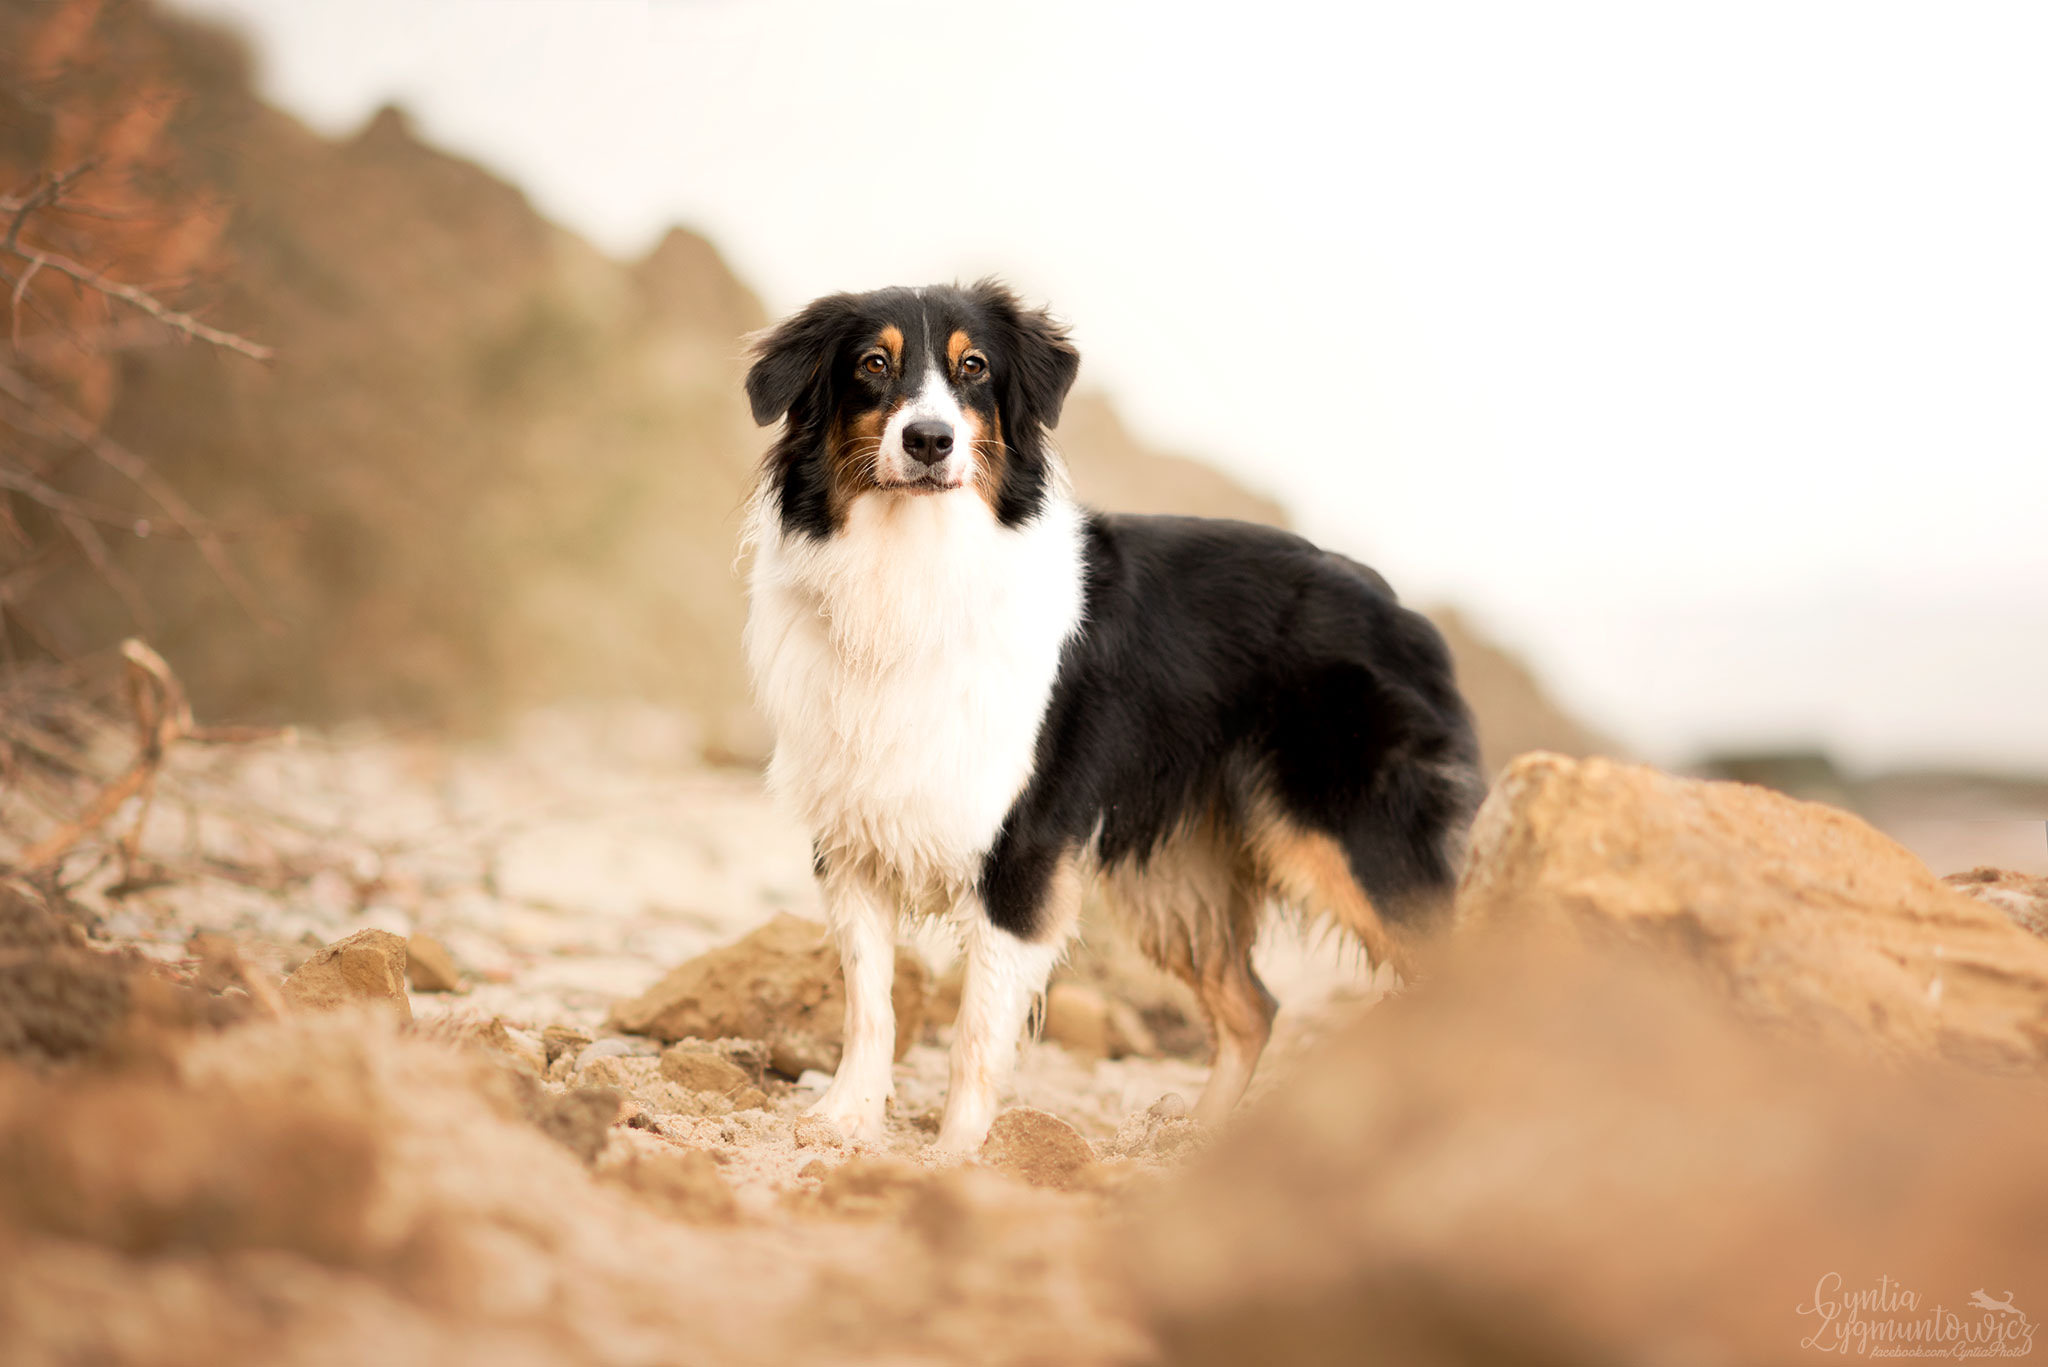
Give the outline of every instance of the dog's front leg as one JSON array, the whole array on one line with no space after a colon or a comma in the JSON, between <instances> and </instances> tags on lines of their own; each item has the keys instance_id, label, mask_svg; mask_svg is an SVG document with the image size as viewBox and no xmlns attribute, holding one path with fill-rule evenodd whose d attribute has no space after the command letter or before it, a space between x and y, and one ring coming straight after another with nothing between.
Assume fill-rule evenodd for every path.
<instances>
[{"instance_id":1,"label":"dog's front leg","mask_svg":"<svg viewBox=\"0 0 2048 1367\"><path fill-rule=\"evenodd\" d=\"M1064 942L1064 933L1045 944L1024 940L991 924L977 904L962 918L965 960L963 989L952 1048L948 1097L936 1146L939 1152L963 1156L976 1152L983 1143L1015 1064L1020 1039L1033 1003L1043 993Z\"/></svg>"},{"instance_id":2,"label":"dog's front leg","mask_svg":"<svg viewBox=\"0 0 2048 1367\"><path fill-rule=\"evenodd\" d=\"M828 867L820 875L829 921L840 953L846 997L843 1053L832 1084L807 1113L830 1120L850 1141L875 1144L883 1140L886 1104L892 1093L895 1032L892 992L896 943L897 907L885 890L853 870Z\"/></svg>"}]
</instances>

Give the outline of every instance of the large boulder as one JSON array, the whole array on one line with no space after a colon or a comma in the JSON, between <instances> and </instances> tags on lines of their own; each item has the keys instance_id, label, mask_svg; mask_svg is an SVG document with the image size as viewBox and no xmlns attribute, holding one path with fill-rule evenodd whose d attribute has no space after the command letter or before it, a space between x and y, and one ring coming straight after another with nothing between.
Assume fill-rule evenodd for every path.
<instances>
[{"instance_id":1,"label":"large boulder","mask_svg":"<svg viewBox=\"0 0 2048 1367\"><path fill-rule=\"evenodd\" d=\"M669 1041L737 1037L766 1041L773 1068L792 1077L810 1069L835 1071L843 1046L844 988L839 955L822 925L783 913L735 943L715 949L676 967L640 997L614 1005L608 1024L610 1029ZM922 1028L928 973L914 954L898 946L893 993L896 1018L895 1056L901 1059Z\"/></svg>"},{"instance_id":2,"label":"large boulder","mask_svg":"<svg viewBox=\"0 0 2048 1367\"><path fill-rule=\"evenodd\" d=\"M2048 1052L2048 947L1998 910L1946 886L1910 853L1847 812L1746 785L1681 779L1644 767L1536 753L1519 760L1502 776L1479 813L1457 905L1462 926L1564 927L1597 936L1616 935L1670 946L1709 972L1745 1011L1905 1056L1943 1055L1996 1067L2037 1069Z\"/></svg>"},{"instance_id":3,"label":"large boulder","mask_svg":"<svg viewBox=\"0 0 2048 1367\"><path fill-rule=\"evenodd\" d=\"M1717 1367L1848 1355L1933 1321L1927 1354L1996 1342L2023 1353L2042 1314L2039 1231L2048 1219L2048 1166L2038 1156L2048 1102L2038 1085L1958 1067L1897 1066L1745 1019L1720 992L1665 954L1617 945L1598 950L1500 939L1455 954L1423 985L1382 1005L1297 1061L1291 1078L1142 1209L1118 1255L1166 1360L1181 1364L1681 1363ZM1984 1307L1972 1292L2013 1303L2012 1311Z\"/></svg>"}]
</instances>

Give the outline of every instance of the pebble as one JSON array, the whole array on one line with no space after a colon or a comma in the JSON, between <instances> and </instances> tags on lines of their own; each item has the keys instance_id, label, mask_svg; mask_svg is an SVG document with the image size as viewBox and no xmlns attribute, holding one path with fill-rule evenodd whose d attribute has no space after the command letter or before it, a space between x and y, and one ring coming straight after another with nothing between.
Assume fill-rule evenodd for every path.
<instances>
[{"instance_id":1,"label":"pebble","mask_svg":"<svg viewBox=\"0 0 2048 1367\"><path fill-rule=\"evenodd\" d=\"M575 1067L579 1072L595 1060L602 1058L627 1056L633 1052L631 1042L619 1037L609 1037L592 1042L583 1048L576 1054Z\"/></svg>"}]
</instances>

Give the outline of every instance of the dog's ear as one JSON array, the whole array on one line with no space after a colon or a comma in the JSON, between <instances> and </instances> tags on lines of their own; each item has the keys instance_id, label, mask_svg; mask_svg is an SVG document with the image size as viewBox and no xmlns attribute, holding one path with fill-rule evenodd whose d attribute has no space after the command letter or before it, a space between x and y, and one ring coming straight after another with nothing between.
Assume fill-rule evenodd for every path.
<instances>
[{"instance_id":1,"label":"dog's ear","mask_svg":"<svg viewBox=\"0 0 2048 1367\"><path fill-rule=\"evenodd\" d=\"M832 362L856 313L853 297L845 294L822 297L773 327L753 335L748 341L752 363L744 384L754 420L764 426L773 423L798 406L807 393L824 388Z\"/></svg>"},{"instance_id":2,"label":"dog's ear","mask_svg":"<svg viewBox=\"0 0 2048 1367\"><path fill-rule=\"evenodd\" d=\"M1000 377L1010 398L1018 416L1047 428L1056 428L1065 400L1077 377L1081 359L1064 326L1043 309L1027 309L1002 282L989 277L975 284L969 292L976 303L996 317L1008 334L1008 374Z\"/></svg>"}]
</instances>

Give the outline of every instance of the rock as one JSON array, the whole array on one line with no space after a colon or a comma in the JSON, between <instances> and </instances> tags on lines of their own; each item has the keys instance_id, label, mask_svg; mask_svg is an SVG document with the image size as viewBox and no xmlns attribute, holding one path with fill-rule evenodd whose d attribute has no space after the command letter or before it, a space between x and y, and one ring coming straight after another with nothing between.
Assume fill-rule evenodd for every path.
<instances>
[{"instance_id":1,"label":"rock","mask_svg":"<svg viewBox=\"0 0 2048 1367\"><path fill-rule=\"evenodd\" d=\"M585 1087L558 1094L540 1094L536 1100L533 1121L543 1132L577 1155L587 1165L593 1165L606 1147L610 1128L620 1119L623 1099L619 1092L609 1087Z\"/></svg>"},{"instance_id":2,"label":"rock","mask_svg":"<svg viewBox=\"0 0 2048 1367\"><path fill-rule=\"evenodd\" d=\"M375 929L361 931L320 949L299 966L284 982L280 992L287 1003L301 1010L324 1010L362 1003L378 1004L402 1021L410 1022L412 1014L405 986L407 942L395 934Z\"/></svg>"},{"instance_id":3,"label":"rock","mask_svg":"<svg viewBox=\"0 0 2048 1367\"><path fill-rule=\"evenodd\" d=\"M600 1174L602 1180L627 1190L645 1205L666 1217L692 1224L721 1225L734 1223L740 1214L734 1193L718 1171L719 1165L710 1153L697 1148L650 1154L637 1154Z\"/></svg>"},{"instance_id":4,"label":"rock","mask_svg":"<svg viewBox=\"0 0 2048 1367\"><path fill-rule=\"evenodd\" d=\"M633 1041L615 1036L588 1043L575 1054L575 1068L579 1072L587 1068L595 1061L602 1058L627 1056L633 1052Z\"/></svg>"},{"instance_id":5,"label":"rock","mask_svg":"<svg viewBox=\"0 0 2048 1367\"><path fill-rule=\"evenodd\" d=\"M1029 1107L1013 1107L997 1117L979 1154L983 1163L1040 1187L1065 1188L1072 1185L1095 1159L1088 1141L1069 1123L1049 1113Z\"/></svg>"},{"instance_id":6,"label":"rock","mask_svg":"<svg viewBox=\"0 0 2048 1367\"><path fill-rule=\"evenodd\" d=\"M573 1057L592 1042L589 1035L573 1027L558 1025L549 1025L541 1031L541 1044L550 1067L560 1057L567 1054Z\"/></svg>"},{"instance_id":7,"label":"rock","mask_svg":"<svg viewBox=\"0 0 2048 1367\"><path fill-rule=\"evenodd\" d=\"M629 1093L645 1080L645 1074L630 1065L643 1062L621 1055L606 1055L595 1058L577 1073L577 1082L583 1086L608 1087Z\"/></svg>"},{"instance_id":8,"label":"rock","mask_svg":"<svg viewBox=\"0 0 2048 1367\"><path fill-rule=\"evenodd\" d=\"M766 1042L774 1070L792 1078L809 1069L836 1070L842 1046L844 994L837 953L819 924L783 913L733 944L709 952L674 969L639 998L614 1006L608 1024L613 1029L669 1041L737 1036ZM896 1057L900 1059L921 1031L927 974L916 955L898 946L895 972Z\"/></svg>"},{"instance_id":9,"label":"rock","mask_svg":"<svg viewBox=\"0 0 2048 1367\"><path fill-rule=\"evenodd\" d=\"M830 1121L821 1116L799 1115L793 1125L792 1136L794 1145L799 1148L840 1149L848 1146L847 1137Z\"/></svg>"},{"instance_id":10,"label":"rock","mask_svg":"<svg viewBox=\"0 0 2048 1367\"><path fill-rule=\"evenodd\" d=\"M754 1041L721 1041L714 1043L692 1041L672 1047L662 1055L658 1067L661 1077L678 1091L691 1097L693 1109L706 1115L765 1108L769 1097L756 1083L759 1073L739 1064L728 1046L750 1046ZM741 1047L736 1053L749 1058L765 1052Z\"/></svg>"},{"instance_id":11,"label":"rock","mask_svg":"<svg viewBox=\"0 0 2048 1367\"><path fill-rule=\"evenodd\" d=\"M1145 1111L1128 1117L1119 1127L1108 1148L1116 1156L1155 1160L1175 1159L1205 1144L1211 1136L1206 1128L1191 1118L1186 1100L1177 1093L1167 1093Z\"/></svg>"},{"instance_id":12,"label":"rock","mask_svg":"<svg viewBox=\"0 0 2048 1367\"><path fill-rule=\"evenodd\" d=\"M1996 868L1980 867L1964 873L1947 875L1942 881L1961 892L1997 908L2023 929L2037 936L2048 938L2048 879Z\"/></svg>"},{"instance_id":13,"label":"rock","mask_svg":"<svg viewBox=\"0 0 2048 1367\"><path fill-rule=\"evenodd\" d=\"M1114 1251L1158 1337L1158 1359L1182 1364L1463 1363L1788 1363L1816 1356L1800 1342L1845 1355L1858 1322L1880 1334L1895 1318L1877 1305L1827 1324L1804 1307L1872 1292L1882 1271L1922 1307L1963 1306L1988 1267L2039 1267L2039 1229L2048 1216L2048 1167L2038 1159L2048 1108L2042 1089L1962 1068L1907 1068L1783 1033L1739 1014L1721 991L1669 955L1616 942L1595 951L1507 938L1439 963L1428 980L1328 1038L1185 1174L1168 1179L1138 1211L1136 1233Z\"/></svg>"},{"instance_id":14,"label":"rock","mask_svg":"<svg viewBox=\"0 0 2048 1367\"><path fill-rule=\"evenodd\" d=\"M215 996L171 980L168 967L152 966L132 954L111 954L89 948L76 922L16 890L0 885L0 1096L4 1096L5 1060L42 1064L73 1060L154 1057L173 1049L172 1035L199 1026L222 1026L246 1014L247 996ZM209 960L202 959L200 981L207 982ZM239 959L233 959L233 977L240 978Z\"/></svg>"},{"instance_id":15,"label":"rock","mask_svg":"<svg viewBox=\"0 0 2048 1367\"><path fill-rule=\"evenodd\" d=\"M201 930L193 933L187 940L185 950L187 957L199 960L199 966L193 978L193 986L202 991L216 993L243 983L244 969L238 947L230 937L219 933Z\"/></svg>"},{"instance_id":16,"label":"rock","mask_svg":"<svg viewBox=\"0 0 2048 1367\"><path fill-rule=\"evenodd\" d=\"M1990 1067L2037 1069L2048 1052L2048 947L1996 910L1943 884L1915 857L1849 813L1744 785L1675 778L1648 768L1538 754L1514 762L1479 812L1457 904L1461 926L1565 928L1596 939L1614 936L1659 944L1700 966L1749 1014L1844 1038L1892 1055L1960 1057Z\"/></svg>"},{"instance_id":17,"label":"rock","mask_svg":"<svg viewBox=\"0 0 2048 1367\"><path fill-rule=\"evenodd\" d=\"M706 1048L677 1045L664 1052L659 1065L662 1076L690 1091L715 1093L729 1097L754 1090L752 1080L745 1071L722 1054Z\"/></svg>"},{"instance_id":18,"label":"rock","mask_svg":"<svg viewBox=\"0 0 2048 1367\"><path fill-rule=\"evenodd\" d=\"M710 1041L708 1046L717 1051L745 1073L751 1082L758 1086L765 1084L771 1060L771 1051L766 1043L759 1040L729 1037Z\"/></svg>"},{"instance_id":19,"label":"rock","mask_svg":"<svg viewBox=\"0 0 2048 1367\"><path fill-rule=\"evenodd\" d=\"M546 1062L542 1048L525 1032L512 1029L502 1018L494 1017L490 1021L471 1030L467 1038L477 1044L501 1054L521 1071L538 1080L546 1074Z\"/></svg>"},{"instance_id":20,"label":"rock","mask_svg":"<svg viewBox=\"0 0 2048 1367\"><path fill-rule=\"evenodd\" d=\"M458 992L464 990L464 983L452 957L440 942L423 933L414 933L406 942L406 972L408 982L413 990L423 992Z\"/></svg>"}]
</instances>

